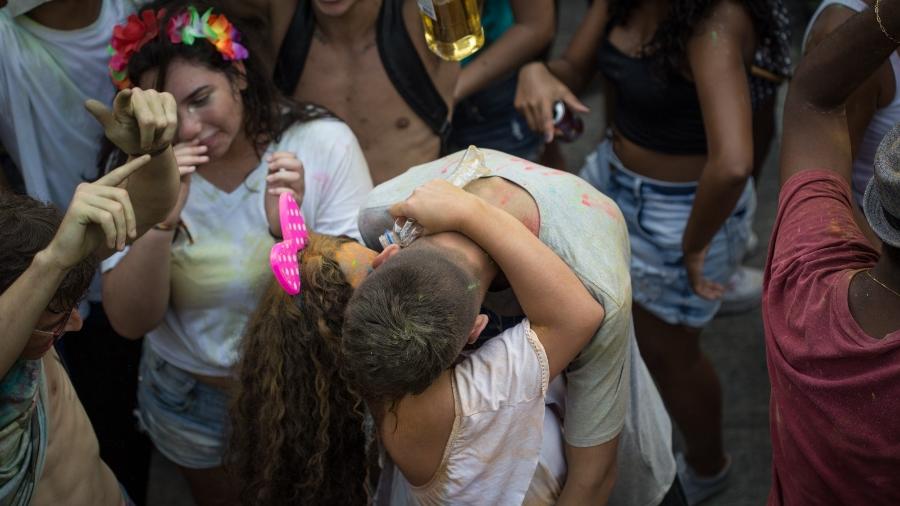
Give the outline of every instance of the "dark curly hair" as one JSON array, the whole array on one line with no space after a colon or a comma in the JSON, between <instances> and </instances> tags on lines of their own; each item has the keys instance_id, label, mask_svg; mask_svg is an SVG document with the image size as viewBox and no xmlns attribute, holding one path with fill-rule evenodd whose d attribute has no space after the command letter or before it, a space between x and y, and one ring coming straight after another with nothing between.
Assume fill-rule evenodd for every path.
<instances>
[{"instance_id":1,"label":"dark curly hair","mask_svg":"<svg viewBox=\"0 0 900 506\"><path fill-rule=\"evenodd\" d=\"M254 23L223 8L220 2L211 2L188 0L157 0L144 7L155 12L164 7L165 15L159 22L159 36L143 45L130 59L127 68L128 79L133 83L138 83L143 74L152 69L158 69L157 79L153 89L164 90L168 66L176 59L181 59L223 74L227 77L235 92L240 94L243 105L243 129L246 136L256 148L258 157L262 155L268 143L280 140L282 134L295 123L326 117L334 117L326 108L310 103L298 103L284 96L275 86L261 52L263 37L253 29ZM202 41L193 44L173 43L166 37L168 23L171 18L185 11L190 6L194 6L201 13L212 7L216 14L224 14L242 36L240 41L248 50L249 56L238 65L231 61L225 60L213 44ZM114 148L107 141L99 159L101 169L108 169L124 162L125 156L121 153L114 153ZM239 80L245 80L247 85L243 90L239 90ZM116 155L112 162L107 161L112 154Z\"/></svg>"},{"instance_id":2,"label":"dark curly hair","mask_svg":"<svg viewBox=\"0 0 900 506\"><path fill-rule=\"evenodd\" d=\"M335 257L340 246L353 240L312 234L310 243L301 254L302 292L295 297L289 296L273 280L252 318L242 341L238 369L239 387L231 408L232 431L225 461L229 471L239 482L241 504L249 505L318 504L361 505L368 501L364 404L347 382L342 368L341 337L344 309L353 291Z\"/></svg>"},{"instance_id":3,"label":"dark curly hair","mask_svg":"<svg viewBox=\"0 0 900 506\"><path fill-rule=\"evenodd\" d=\"M53 206L23 195L18 195L0 188L0 269L0 293L5 292L22 274L31 264L36 254L47 247L55 235L62 220L62 214ZM91 255L80 262L67 273L53 296L47 309L55 313L63 313L72 309L87 291L99 262L95 255Z\"/></svg>"},{"instance_id":4,"label":"dark curly hair","mask_svg":"<svg viewBox=\"0 0 900 506\"><path fill-rule=\"evenodd\" d=\"M666 75L680 74L686 65L687 45L697 26L711 14L714 6L723 0L670 0L668 14L660 23L652 39L643 49L643 54L657 59ZM775 8L770 0L741 0L752 19L759 45L777 44L778 38L774 16ZM640 5L641 0L609 0L609 27L625 25L635 8Z\"/></svg>"}]
</instances>

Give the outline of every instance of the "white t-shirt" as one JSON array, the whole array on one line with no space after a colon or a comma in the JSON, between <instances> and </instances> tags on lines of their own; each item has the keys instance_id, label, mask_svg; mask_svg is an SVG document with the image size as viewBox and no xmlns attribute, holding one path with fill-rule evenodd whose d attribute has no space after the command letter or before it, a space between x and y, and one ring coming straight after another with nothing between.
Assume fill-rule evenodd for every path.
<instances>
[{"instance_id":1,"label":"white t-shirt","mask_svg":"<svg viewBox=\"0 0 900 506\"><path fill-rule=\"evenodd\" d=\"M50 201L63 210L67 208L77 184L97 176L97 159L103 133L101 126L84 108L84 100L91 98L110 104L116 92L108 73L109 56L107 49L114 25L123 22L139 3L133 0L104 0L97 20L87 27L69 31L51 29L37 23L24 14L13 19L7 9L0 10L0 141L22 173L28 194L40 200Z\"/></svg>"},{"instance_id":2,"label":"white t-shirt","mask_svg":"<svg viewBox=\"0 0 900 506\"><path fill-rule=\"evenodd\" d=\"M393 506L464 504L509 505L519 506L528 498L528 504L554 504L565 478L565 468L560 423L546 403L549 377L549 367L545 350L526 319L487 342L455 367L451 377L456 416L438 471L428 484L416 487L410 484L393 464L381 474L391 473L379 483L378 504L389 504ZM389 489L390 497L384 497Z\"/></svg>"},{"instance_id":3,"label":"white t-shirt","mask_svg":"<svg viewBox=\"0 0 900 506\"><path fill-rule=\"evenodd\" d=\"M180 232L171 248L171 288L169 305L162 324L146 336L154 351L167 361L186 371L209 376L228 376L236 359L239 340L265 288L272 278L269 262L269 253L274 241L270 234L264 206L267 169L266 157L239 187L227 194L197 174L193 174L187 203L180 216L188 233ZM269 145L265 155L278 151L294 152L305 168L305 192L301 206L308 227L315 232L359 238L356 220L359 207L372 186L369 170L358 142L347 125L336 119L322 119L295 125L285 132L280 142ZM113 269L128 251L113 255L103 263L103 272Z\"/></svg>"}]
</instances>

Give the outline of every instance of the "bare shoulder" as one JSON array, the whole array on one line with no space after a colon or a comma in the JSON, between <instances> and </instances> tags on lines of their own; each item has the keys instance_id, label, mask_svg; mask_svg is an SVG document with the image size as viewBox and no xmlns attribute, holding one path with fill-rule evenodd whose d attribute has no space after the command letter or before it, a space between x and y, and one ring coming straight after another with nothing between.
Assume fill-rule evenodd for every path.
<instances>
[{"instance_id":1,"label":"bare shoulder","mask_svg":"<svg viewBox=\"0 0 900 506\"><path fill-rule=\"evenodd\" d=\"M379 425L379 431L382 441L394 462L403 473L405 478L414 486L420 486L428 483L437 472L442 462L445 450L452 432L456 414L450 369L446 371L427 389L421 395L407 396L398 403L394 411L385 415Z\"/></svg>"},{"instance_id":2,"label":"bare shoulder","mask_svg":"<svg viewBox=\"0 0 900 506\"><path fill-rule=\"evenodd\" d=\"M753 45L755 36L753 20L751 13L741 0L721 0L712 5L709 14L698 23L694 31L692 39L708 40L712 44L724 37L724 38L737 40L747 45Z\"/></svg>"},{"instance_id":3,"label":"bare shoulder","mask_svg":"<svg viewBox=\"0 0 900 506\"><path fill-rule=\"evenodd\" d=\"M443 60L429 50L425 41L424 28L416 0L405 0L403 7L403 17L409 35L422 61L432 80L445 101L452 106L452 95L460 69L459 63Z\"/></svg>"},{"instance_id":4,"label":"bare shoulder","mask_svg":"<svg viewBox=\"0 0 900 506\"><path fill-rule=\"evenodd\" d=\"M687 44L687 54L688 60L695 73L698 67L708 66L717 67L727 62L731 64L742 60L742 67L748 69L757 43L752 16L748 9L739 0L721 0L711 7L711 12L697 24Z\"/></svg>"}]
</instances>

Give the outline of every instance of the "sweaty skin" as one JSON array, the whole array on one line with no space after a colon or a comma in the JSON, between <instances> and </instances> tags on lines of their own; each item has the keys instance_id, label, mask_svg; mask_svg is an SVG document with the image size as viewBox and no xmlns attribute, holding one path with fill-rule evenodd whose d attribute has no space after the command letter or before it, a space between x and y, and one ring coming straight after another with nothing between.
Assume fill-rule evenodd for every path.
<instances>
[{"instance_id":1,"label":"sweaty skin","mask_svg":"<svg viewBox=\"0 0 900 506\"><path fill-rule=\"evenodd\" d=\"M55 350L51 350L42 358L46 376L48 397L45 401L48 421L48 440L44 470L36 485L32 506L66 505L118 506L122 504L122 495L116 478L100 457L97 439L93 429Z\"/></svg>"},{"instance_id":2,"label":"sweaty skin","mask_svg":"<svg viewBox=\"0 0 900 506\"><path fill-rule=\"evenodd\" d=\"M393 86L383 66L376 43L376 26L381 0L346 0L340 4L352 4L342 13L336 6L324 15L316 1L312 3L318 23L301 77L293 95L296 99L321 104L348 124L356 135L364 152L375 185L401 174L408 168L436 159L440 153L440 139L407 104ZM441 60L427 49L416 1L406 0L403 15L408 32L426 69L439 92L451 111L453 93L459 71L459 64ZM296 5L295 1L270 0L270 15L274 48L280 47Z\"/></svg>"}]
</instances>

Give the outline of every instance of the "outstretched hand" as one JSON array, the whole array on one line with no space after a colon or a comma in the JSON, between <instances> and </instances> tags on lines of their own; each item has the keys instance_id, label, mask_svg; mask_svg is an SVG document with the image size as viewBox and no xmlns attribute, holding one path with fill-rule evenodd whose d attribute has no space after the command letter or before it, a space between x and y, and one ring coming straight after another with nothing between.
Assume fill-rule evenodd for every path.
<instances>
[{"instance_id":1,"label":"outstretched hand","mask_svg":"<svg viewBox=\"0 0 900 506\"><path fill-rule=\"evenodd\" d=\"M426 234L431 234L448 231L457 231L461 232L466 222L477 215L478 205L483 202L480 198L457 187L442 179L435 179L415 189L409 198L392 206L389 212L395 217L404 217L415 220L423 226Z\"/></svg>"},{"instance_id":2,"label":"outstretched hand","mask_svg":"<svg viewBox=\"0 0 900 506\"><path fill-rule=\"evenodd\" d=\"M104 245L112 250L121 250L129 239L135 239L137 235L137 226L134 210L127 191L118 186L137 170L147 164L152 158L148 155L143 155L119 167L93 183L82 183L77 187L70 205L54 238L48 247L51 257L57 265L63 269L69 269Z\"/></svg>"},{"instance_id":3,"label":"outstretched hand","mask_svg":"<svg viewBox=\"0 0 900 506\"><path fill-rule=\"evenodd\" d=\"M558 79L550 72L544 63L536 62L525 66L520 70L514 103L515 108L524 116L531 130L543 134L545 142L551 142L557 132L553 120L553 107L556 101L562 100L569 108L580 113L586 113L590 110Z\"/></svg>"},{"instance_id":4,"label":"outstretched hand","mask_svg":"<svg viewBox=\"0 0 900 506\"><path fill-rule=\"evenodd\" d=\"M86 101L85 107L103 126L106 137L125 153L135 156L145 153L153 153L170 146L177 132L177 107L175 99L171 94L154 90L143 90L139 88L131 88L120 91L115 97L112 111L99 101L91 99Z\"/></svg>"}]
</instances>

